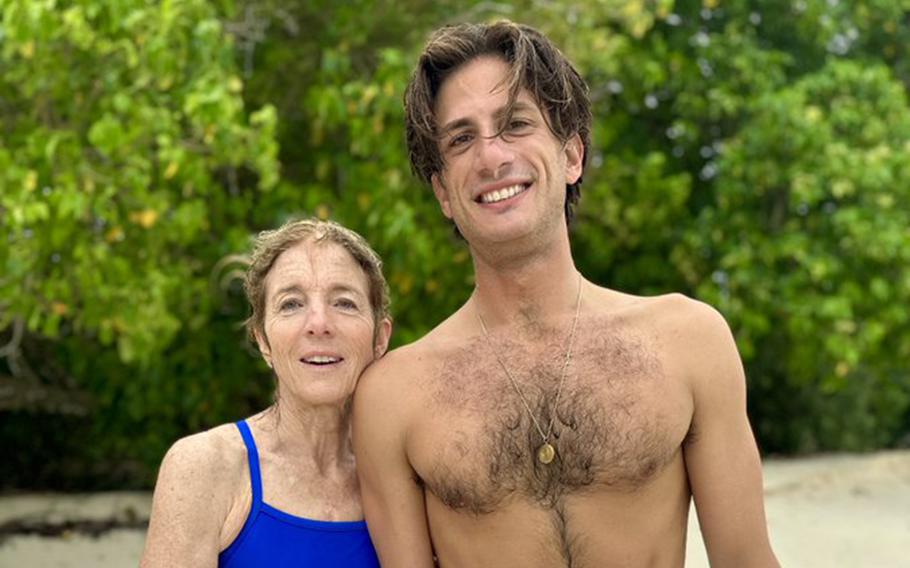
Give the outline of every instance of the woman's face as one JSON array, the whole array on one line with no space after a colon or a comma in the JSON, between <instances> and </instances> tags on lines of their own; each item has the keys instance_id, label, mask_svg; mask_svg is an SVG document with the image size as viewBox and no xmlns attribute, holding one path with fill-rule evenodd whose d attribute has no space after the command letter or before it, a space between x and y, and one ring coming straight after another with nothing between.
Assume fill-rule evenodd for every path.
<instances>
[{"instance_id":1,"label":"woman's face","mask_svg":"<svg viewBox=\"0 0 910 568\"><path fill-rule=\"evenodd\" d=\"M391 326L388 320L382 321L374 342L374 320L370 302L367 276L345 249L336 243L304 241L283 252L276 260L266 277L265 290L266 294L264 326L265 337L257 337L261 352L278 377L280 397L292 397L309 405L341 405L351 396L362 372L370 362L383 353L387 347Z\"/></svg>"}]
</instances>

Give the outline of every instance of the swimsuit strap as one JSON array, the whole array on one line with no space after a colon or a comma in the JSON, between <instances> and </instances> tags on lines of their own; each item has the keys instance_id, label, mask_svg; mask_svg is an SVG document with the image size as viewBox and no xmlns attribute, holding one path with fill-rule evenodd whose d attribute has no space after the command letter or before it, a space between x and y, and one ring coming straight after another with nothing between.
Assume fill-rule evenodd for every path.
<instances>
[{"instance_id":1,"label":"swimsuit strap","mask_svg":"<svg viewBox=\"0 0 910 568\"><path fill-rule=\"evenodd\" d=\"M236 423L247 449L248 462L249 466L253 501L251 508L250 517L252 518L262 502L262 487L259 458L257 448L251 431L246 421L242 420Z\"/></svg>"}]
</instances>

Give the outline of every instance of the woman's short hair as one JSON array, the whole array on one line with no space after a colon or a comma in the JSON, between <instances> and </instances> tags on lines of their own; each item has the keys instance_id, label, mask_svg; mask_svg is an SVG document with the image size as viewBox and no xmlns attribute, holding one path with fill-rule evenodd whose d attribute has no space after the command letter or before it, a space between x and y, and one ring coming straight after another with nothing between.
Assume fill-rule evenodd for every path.
<instances>
[{"instance_id":1,"label":"woman's short hair","mask_svg":"<svg viewBox=\"0 0 910 568\"><path fill-rule=\"evenodd\" d=\"M389 288L382 271L382 260L361 235L335 222L308 218L289 221L277 229L260 232L254 240L244 280L244 289L251 308L251 314L245 323L250 337L254 340L257 332L265 339L264 324L266 297L266 279L277 258L284 252L302 242L333 243L339 245L348 251L367 277L369 301L372 309L375 331L382 320L389 317Z\"/></svg>"}]
</instances>

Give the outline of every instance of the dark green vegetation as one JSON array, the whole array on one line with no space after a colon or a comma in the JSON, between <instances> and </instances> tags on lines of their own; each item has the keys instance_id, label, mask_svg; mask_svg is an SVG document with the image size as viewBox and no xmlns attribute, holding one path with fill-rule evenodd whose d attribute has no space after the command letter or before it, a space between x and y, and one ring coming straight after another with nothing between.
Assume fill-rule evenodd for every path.
<instances>
[{"instance_id":1,"label":"dark green vegetation","mask_svg":"<svg viewBox=\"0 0 910 568\"><path fill-rule=\"evenodd\" d=\"M431 193L410 176L403 140L401 94L418 49L431 28L446 22L506 17L538 26L563 47L589 81L595 108L594 146L573 239L579 265L593 281L643 295L679 290L713 304L725 314L737 337L750 377L750 413L763 451L863 450L907 443L910 426L910 115L910 4L907 0L641 1L480 3L388 2L142 0L0 0L0 438L3 487L148 487L163 452L176 437L245 415L268 404L272 381L238 326L246 314L231 255L245 251L249 235L297 215L329 216L365 234L384 257L393 295L397 345L417 338L458 306L472 287L469 256L439 213Z\"/></svg>"}]
</instances>

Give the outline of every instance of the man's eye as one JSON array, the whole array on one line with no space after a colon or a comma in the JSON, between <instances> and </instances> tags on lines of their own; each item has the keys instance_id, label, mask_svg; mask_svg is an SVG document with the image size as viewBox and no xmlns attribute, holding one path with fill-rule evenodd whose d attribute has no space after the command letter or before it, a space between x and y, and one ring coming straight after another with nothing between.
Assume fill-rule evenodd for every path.
<instances>
[{"instance_id":1,"label":"man's eye","mask_svg":"<svg viewBox=\"0 0 910 568\"><path fill-rule=\"evenodd\" d=\"M511 135L518 135L525 134L533 125L530 121L523 119L512 119L508 124L507 128L505 129L504 134Z\"/></svg>"},{"instance_id":2,"label":"man's eye","mask_svg":"<svg viewBox=\"0 0 910 568\"><path fill-rule=\"evenodd\" d=\"M469 133L461 133L451 137L449 140L448 146L453 149L461 147L467 144L471 141L472 137Z\"/></svg>"}]
</instances>

